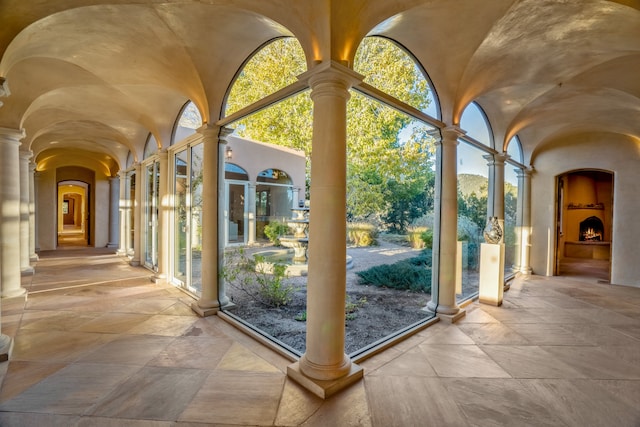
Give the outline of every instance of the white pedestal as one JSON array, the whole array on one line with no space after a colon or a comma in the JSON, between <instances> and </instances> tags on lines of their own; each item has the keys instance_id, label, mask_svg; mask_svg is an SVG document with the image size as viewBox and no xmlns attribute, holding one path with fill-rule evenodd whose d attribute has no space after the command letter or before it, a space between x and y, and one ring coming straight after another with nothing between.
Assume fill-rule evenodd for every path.
<instances>
[{"instance_id":1,"label":"white pedestal","mask_svg":"<svg viewBox=\"0 0 640 427\"><path fill-rule=\"evenodd\" d=\"M505 248L505 244L497 244L481 243L480 266L479 293L479 302L496 306L500 306L503 302L504 280L504 268Z\"/></svg>"}]
</instances>

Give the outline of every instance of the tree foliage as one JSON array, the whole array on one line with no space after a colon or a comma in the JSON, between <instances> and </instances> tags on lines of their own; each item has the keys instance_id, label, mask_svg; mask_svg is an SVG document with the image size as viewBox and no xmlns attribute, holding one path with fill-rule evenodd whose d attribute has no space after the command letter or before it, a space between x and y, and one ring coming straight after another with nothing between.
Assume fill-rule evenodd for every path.
<instances>
[{"instance_id":1,"label":"tree foliage","mask_svg":"<svg viewBox=\"0 0 640 427\"><path fill-rule=\"evenodd\" d=\"M354 221L374 220L384 222L390 229L401 231L414 219L424 214L431 207L434 170L433 162L434 140L429 134L430 127L377 101L352 91L347 107L347 199L348 219ZM386 38L368 37L363 41L356 55L354 69L365 76L366 82L423 111L429 104L428 85L412 58ZM292 83L307 65L297 40L284 38L267 45L250 60L239 75L228 98L226 113L230 114ZM236 133L243 137L303 150L307 154L309 172L310 167L312 131L312 104L308 91L282 101L234 123Z\"/></svg>"}]
</instances>

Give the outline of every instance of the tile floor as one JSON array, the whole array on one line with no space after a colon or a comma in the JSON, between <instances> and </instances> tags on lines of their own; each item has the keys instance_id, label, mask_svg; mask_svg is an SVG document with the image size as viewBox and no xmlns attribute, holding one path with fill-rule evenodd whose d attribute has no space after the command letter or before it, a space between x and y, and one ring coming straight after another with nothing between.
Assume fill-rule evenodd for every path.
<instances>
[{"instance_id":1,"label":"tile floor","mask_svg":"<svg viewBox=\"0 0 640 427\"><path fill-rule=\"evenodd\" d=\"M360 364L365 368L365 379L323 402L288 379L285 373L290 361L256 342L216 316L199 319L190 309L191 298L173 287L150 283L148 270L130 267L124 260L102 249L64 250L42 254L34 276L22 278L29 297L2 300L2 332L16 338L11 361L0 364L0 426L192 427L245 425L260 426L580 426L640 426L640 289L606 285L593 278L530 278L514 282L501 308L471 303L464 319L454 325L438 323Z\"/></svg>"}]
</instances>

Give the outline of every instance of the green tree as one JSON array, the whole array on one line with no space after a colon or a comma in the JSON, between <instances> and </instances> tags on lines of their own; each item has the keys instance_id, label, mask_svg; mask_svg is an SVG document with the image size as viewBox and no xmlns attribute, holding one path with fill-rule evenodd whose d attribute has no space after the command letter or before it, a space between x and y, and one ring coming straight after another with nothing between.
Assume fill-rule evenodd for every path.
<instances>
[{"instance_id":1,"label":"green tree","mask_svg":"<svg viewBox=\"0 0 640 427\"><path fill-rule=\"evenodd\" d=\"M433 139L429 134L430 127L379 102L353 91L347 106L347 191L348 216L350 220L386 220L392 229L402 230L414 218L423 214L433 202L427 200L429 185L433 186ZM365 76L366 82L421 110L429 106L428 85L412 58L386 38L368 37L363 42L356 55L354 69ZM228 98L226 112L230 114L293 82L307 68L301 48L295 39L282 38L266 46L249 61L239 75ZM311 154L312 124L312 102L308 90L234 123L237 134L244 137L303 150L309 161Z\"/></svg>"}]
</instances>

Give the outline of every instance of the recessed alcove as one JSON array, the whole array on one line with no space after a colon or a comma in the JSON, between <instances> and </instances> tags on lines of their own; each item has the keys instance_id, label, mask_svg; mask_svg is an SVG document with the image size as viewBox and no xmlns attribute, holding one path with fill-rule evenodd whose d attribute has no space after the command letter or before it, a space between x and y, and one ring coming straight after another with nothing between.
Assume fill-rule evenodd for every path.
<instances>
[{"instance_id":1,"label":"recessed alcove","mask_svg":"<svg viewBox=\"0 0 640 427\"><path fill-rule=\"evenodd\" d=\"M583 170L564 174L558 178L558 244L557 248L558 266L558 274L562 273L561 264L571 259L590 260L610 260L611 244L613 180L613 174L603 171Z\"/></svg>"}]
</instances>

